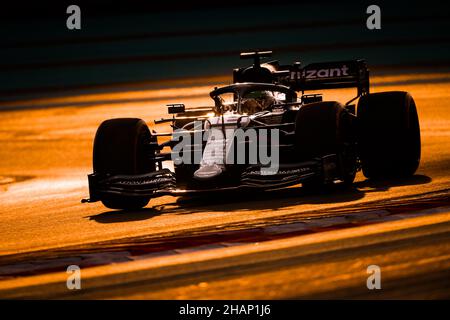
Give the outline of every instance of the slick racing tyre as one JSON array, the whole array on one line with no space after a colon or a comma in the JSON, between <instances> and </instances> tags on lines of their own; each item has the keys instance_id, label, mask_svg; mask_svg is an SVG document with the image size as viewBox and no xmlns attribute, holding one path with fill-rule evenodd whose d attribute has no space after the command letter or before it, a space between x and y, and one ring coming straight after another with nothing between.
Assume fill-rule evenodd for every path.
<instances>
[{"instance_id":1,"label":"slick racing tyre","mask_svg":"<svg viewBox=\"0 0 450 320\"><path fill-rule=\"evenodd\" d=\"M93 161L94 173L103 174L139 174L156 171L156 164L148 159L146 146L152 140L156 139L151 134L145 122L141 119L129 118L118 118L104 121L98 129L94 140ZM142 197L115 195L103 195L101 201L107 207L113 209L122 209L127 210L138 209L146 206L150 199L149 197Z\"/></svg>"},{"instance_id":2,"label":"slick racing tyre","mask_svg":"<svg viewBox=\"0 0 450 320\"><path fill-rule=\"evenodd\" d=\"M421 154L421 145L419 121L415 103L411 95L406 92L383 92L366 95L360 98L357 109L358 129L358 145L363 174L368 178L397 177L405 177L413 175L419 166Z\"/></svg>"},{"instance_id":3,"label":"slick racing tyre","mask_svg":"<svg viewBox=\"0 0 450 320\"><path fill-rule=\"evenodd\" d=\"M351 185L355 177L356 171L356 154L353 150L352 117L344 107L339 103L334 101L313 103L302 106L298 112L295 125L296 142L297 152L301 161L307 161L316 158L332 154L338 155L338 165L339 179L343 181L346 185ZM309 189L315 189L323 187L324 182L322 177L315 177L306 181L301 185Z\"/></svg>"}]
</instances>

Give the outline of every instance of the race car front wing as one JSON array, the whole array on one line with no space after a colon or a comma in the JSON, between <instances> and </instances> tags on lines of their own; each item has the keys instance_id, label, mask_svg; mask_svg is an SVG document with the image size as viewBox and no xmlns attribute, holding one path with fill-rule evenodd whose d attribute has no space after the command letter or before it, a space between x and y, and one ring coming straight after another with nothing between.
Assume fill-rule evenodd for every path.
<instances>
[{"instance_id":1,"label":"race car front wing","mask_svg":"<svg viewBox=\"0 0 450 320\"><path fill-rule=\"evenodd\" d=\"M95 173L88 175L90 199L82 199L82 202L93 202L101 200L103 195L115 195L135 197L141 197L143 196L154 197L166 195L181 195L183 194L212 192L242 189L274 189L297 184L313 177L319 177L325 182L329 182L334 180L339 176L338 172L337 157L334 153L320 158L316 158L312 160L298 163L284 164L280 166L275 174L263 174L265 167L257 166L253 166L249 167L241 173L240 179L235 186L223 187L208 189L194 190L177 189L176 174L168 169L164 169L154 172L136 175L102 175Z\"/></svg>"}]
</instances>

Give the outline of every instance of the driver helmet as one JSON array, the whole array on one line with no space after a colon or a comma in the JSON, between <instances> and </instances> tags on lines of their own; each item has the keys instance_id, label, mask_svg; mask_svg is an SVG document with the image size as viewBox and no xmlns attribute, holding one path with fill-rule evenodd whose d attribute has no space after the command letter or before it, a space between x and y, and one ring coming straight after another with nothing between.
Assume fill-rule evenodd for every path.
<instances>
[{"instance_id":1,"label":"driver helmet","mask_svg":"<svg viewBox=\"0 0 450 320\"><path fill-rule=\"evenodd\" d=\"M244 96L244 103L248 101L256 101L256 102L258 106L257 111L261 111L266 109L273 105L276 101L276 100L270 91L253 91L251 92L250 92Z\"/></svg>"}]
</instances>

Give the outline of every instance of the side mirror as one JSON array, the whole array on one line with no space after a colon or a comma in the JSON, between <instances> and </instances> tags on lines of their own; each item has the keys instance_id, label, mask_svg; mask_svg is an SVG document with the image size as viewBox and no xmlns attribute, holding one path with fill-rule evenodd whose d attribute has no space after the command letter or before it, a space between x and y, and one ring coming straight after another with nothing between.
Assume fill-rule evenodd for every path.
<instances>
[{"instance_id":1,"label":"side mirror","mask_svg":"<svg viewBox=\"0 0 450 320\"><path fill-rule=\"evenodd\" d=\"M184 113L185 111L185 105L183 104L168 104L168 113L171 114Z\"/></svg>"},{"instance_id":2,"label":"side mirror","mask_svg":"<svg viewBox=\"0 0 450 320\"><path fill-rule=\"evenodd\" d=\"M215 105L214 110L216 114L222 114L223 112L222 107L223 99L221 97L217 96L213 98Z\"/></svg>"},{"instance_id":3,"label":"side mirror","mask_svg":"<svg viewBox=\"0 0 450 320\"><path fill-rule=\"evenodd\" d=\"M236 124L238 128L243 128L247 127L247 126L251 121L250 117L248 116L243 116L239 117Z\"/></svg>"},{"instance_id":4,"label":"side mirror","mask_svg":"<svg viewBox=\"0 0 450 320\"><path fill-rule=\"evenodd\" d=\"M313 103L317 102L321 102L323 99L321 94L312 94L308 95L303 95L301 98L302 103L305 104Z\"/></svg>"}]
</instances>

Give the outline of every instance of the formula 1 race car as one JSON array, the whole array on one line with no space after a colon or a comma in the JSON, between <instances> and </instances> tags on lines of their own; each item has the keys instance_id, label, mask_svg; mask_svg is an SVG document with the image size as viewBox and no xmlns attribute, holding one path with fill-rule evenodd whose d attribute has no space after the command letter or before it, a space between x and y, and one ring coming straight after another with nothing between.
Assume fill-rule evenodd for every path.
<instances>
[{"instance_id":1,"label":"formula 1 race car","mask_svg":"<svg viewBox=\"0 0 450 320\"><path fill-rule=\"evenodd\" d=\"M301 184L303 188L314 190L336 183L352 185L357 171L361 170L366 177L371 179L409 176L414 174L419 165L421 150L419 122L414 100L408 92L391 92L369 93L369 71L364 60L316 63L303 66L297 62L291 65L281 65L276 61L262 63L260 58L272 55L270 51L242 53L241 58L255 59L252 66L233 70L233 84L215 89L210 93L214 106L187 110L183 104L169 105L170 118L155 121L155 123L170 122L174 132L166 133L151 132L144 120L131 118L105 120L96 131L93 152L93 174L88 175L90 197L82 202L101 201L107 207L115 209L135 209L143 207L154 197L226 190L266 190ZM322 101L322 94L305 94L306 91L353 87L357 89L357 96L344 104L334 101ZM159 144L157 137L170 136L169 140ZM173 163L173 170L164 167L168 160ZM165 147L171 152L162 152ZM358 99L357 106L352 103Z\"/></svg>"}]
</instances>

